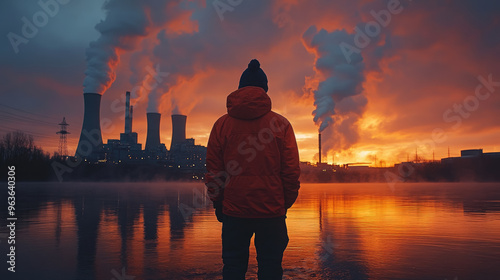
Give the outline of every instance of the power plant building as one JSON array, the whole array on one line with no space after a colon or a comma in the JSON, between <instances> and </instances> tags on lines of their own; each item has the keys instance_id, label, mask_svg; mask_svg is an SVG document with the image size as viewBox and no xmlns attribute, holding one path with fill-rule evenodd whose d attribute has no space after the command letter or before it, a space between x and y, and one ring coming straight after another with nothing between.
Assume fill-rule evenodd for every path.
<instances>
[{"instance_id":1,"label":"power plant building","mask_svg":"<svg viewBox=\"0 0 500 280\"><path fill-rule=\"evenodd\" d=\"M170 161L174 168L201 171L205 170L205 165L207 149L206 147L199 145L195 145L195 139L189 138L184 141L184 143L178 145L176 150L170 152L169 157Z\"/></svg>"},{"instance_id":2,"label":"power plant building","mask_svg":"<svg viewBox=\"0 0 500 280\"><path fill-rule=\"evenodd\" d=\"M195 170L200 171L205 170L205 165L207 149L206 147L199 145L195 145L195 140L191 138L186 139L186 126L187 116L176 114L171 115L172 121L172 137L169 155L169 166L175 168L182 170Z\"/></svg>"},{"instance_id":3,"label":"power plant building","mask_svg":"<svg viewBox=\"0 0 500 280\"><path fill-rule=\"evenodd\" d=\"M107 144L102 145L102 141L94 149L100 153L86 158L92 162L103 162L115 164L126 163L131 163L138 164L142 163L162 165L169 168L182 172L205 172L206 147L199 145L195 145L195 140L191 138L186 139L186 124L187 116L176 114L172 115L172 139L170 147L170 151L168 151L164 143L161 143L160 130L161 114L157 113L147 113L147 135L144 150L142 150L142 146L138 141L138 134L132 130L133 118L133 106L130 105L130 93L126 92L125 115L125 127L124 132L120 134L120 139L108 139ZM99 132L97 139L100 139L100 126L96 129L99 117L100 95L89 95L90 98L85 98L85 104L84 129L92 129ZM87 141L87 134L82 130L81 141Z\"/></svg>"},{"instance_id":4,"label":"power plant building","mask_svg":"<svg viewBox=\"0 0 500 280\"><path fill-rule=\"evenodd\" d=\"M120 139L108 139L108 143L103 145L103 149L105 156L105 161L112 163L119 163L125 161L140 160L142 157L142 145L137 142L138 134L132 131L133 111L133 106L130 105L130 92L126 92L125 117L125 126L124 133L120 133Z\"/></svg>"}]
</instances>

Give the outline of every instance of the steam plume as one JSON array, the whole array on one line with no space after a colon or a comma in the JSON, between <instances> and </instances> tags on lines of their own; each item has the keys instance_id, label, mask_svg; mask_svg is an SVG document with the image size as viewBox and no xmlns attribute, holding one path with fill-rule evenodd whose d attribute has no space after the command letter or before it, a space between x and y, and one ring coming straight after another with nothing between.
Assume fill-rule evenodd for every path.
<instances>
[{"instance_id":1,"label":"steam plume","mask_svg":"<svg viewBox=\"0 0 500 280\"><path fill-rule=\"evenodd\" d=\"M167 4L175 1L157 1L147 0L143 1L127 0L108 0L103 7L106 11L106 18L95 26L96 30L101 34L96 41L91 42L86 51L87 68L85 72L84 87L84 92L104 93L114 81L116 77L115 73L115 69L119 62L121 52L133 50L138 42L148 34L151 28L165 21L165 17L158 17L158 13L162 12Z\"/></svg>"},{"instance_id":2,"label":"steam plume","mask_svg":"<svg viewBox=\"0 0 500 280\"><path fill-rule=\"evenodd\" d=\"M178 92L174 92L172 88L179 84L180 80L188 80L203 68L199 64L202 57L203 49L198 33L167 34L166 30L161 30L157 36L158 42L153 51L154 59L160 66L162 72L168 72L169 76L163 79L157 83L155 88L151 90L148 96L148 112L157 112L160 101L168 92L170 94L171 108L174 113L180 113L180 108L185 108L187 104L180 104L183 99Z\"/></svg>"},{"instance_id":3,"label":"steam plume","mask_svg":"<svg viewBox=\"0 0 500 280\"><path fill-rule=\"evenodd\" d=\"M351 58L351 63L348 63L339 45L346 42L353 45L354 35L348 33L344 30L338 30L330 33L323 29L318 31L315 26L311 26L303 35L303 39L308 49L316 54L316 61L315 66L318 78L320 78L319 86L314 92L314 104L316 108L313 112L314 118L314 122L319 125L319 131L322 132L334 121L333 116L341 111L346 114L351 113L362 113L365 103L363 99L355 98L363 92L363 88L362 84L365 79L363 73L365 67L362 56L357 53L352 54ZM343 101L347 106L336 110L336 106Z\"/></svg>"}]
</instances>

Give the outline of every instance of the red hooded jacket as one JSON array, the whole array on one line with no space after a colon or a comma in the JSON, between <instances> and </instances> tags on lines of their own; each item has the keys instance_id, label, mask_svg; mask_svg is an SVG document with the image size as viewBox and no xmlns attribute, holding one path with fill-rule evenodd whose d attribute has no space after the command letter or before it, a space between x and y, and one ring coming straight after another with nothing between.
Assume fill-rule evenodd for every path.
<instances>
[{"instance_id":1,"label":"red hooded jacket","mask_svg":"<svg viewBox=\"0 0 500 280\"><path fill-rule=\"evenodd\" d=\"M276 217L285 215L287 209L292 206L298 196L300 171L298 150L292 126L287 119L271 110L271 100L264 90L259 87L248 86L240 89L230 94L227 99L227 113L215 122L211 132L208 144L206 163L207 172L205 181L208 193L212 201L218 202L223 201L223 213L230 216L246 218L257 218Z\"/></svg>"}]
</instances>

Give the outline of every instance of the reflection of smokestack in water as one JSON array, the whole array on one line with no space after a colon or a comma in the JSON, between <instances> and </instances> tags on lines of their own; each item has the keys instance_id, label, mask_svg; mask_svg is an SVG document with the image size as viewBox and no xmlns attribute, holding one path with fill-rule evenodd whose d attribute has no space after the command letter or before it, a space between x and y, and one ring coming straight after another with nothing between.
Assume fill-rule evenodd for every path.
<instances>
[{"instance_id":1,"label":"reflection of smokestack in water","mask_svg":"<svg viewBox=\"0 0 500 280\"><path fill-rule=\"evenodd\" d=\"M147 150L153 150L157 149L160 145L160 134L159 130L160 128L160 124L161 114L157 113L147 113L147 136L145 148Z\"/></svg>"},{"instance_id":2,"label":"reflection of smokestack in water","mask_svg":"<svg viewBox=\"0 0 500 280\"><path fill-rule=\"evenodd\" d=\"M176 145L181 144L186 140L186 121L187 117L188 116L175 114L171 116L172 118L172 138L171 145L170 149L173 149Z\"/></svg>"},{"instance_id":3,"label":"reflection of smokestack in water","mask_svg":"<svg viewBox=\"0 0 500 280\"><path fill-rule=\"evenodd\" d=\"M127 134L131 133L132 132L131 127L131 123L132 123L131 119L131 115L130 110L131 112L130 101L130 93L128 90L126 93L125 116L125 129L124 133Z\"/></svg>"},{"instance_id":4,"label":"reflection of smokestack in water","mask_svg":"<svg viewBox=\"0 0 500 280\"><path fill-rule=\"evenodd\" d=\"M321 133L318 134L318 135L319 155L319 164L321 164L321 152L322 154L321 148L322 144L321 143Z\"/></svg>"},{"instance_id":5,"label":"reflection of smokestack in water","mask_svg":"<svg viewBox=\"0 0 500 280\"><path fill-rule=\"evenodd\" d=\"M97 160L102 147L102 138L100 126L100 107L101 95L96 93L84 93L84 118L80 137L75 157L81 157L86 159Z\"/></svg>"}]
</instances>

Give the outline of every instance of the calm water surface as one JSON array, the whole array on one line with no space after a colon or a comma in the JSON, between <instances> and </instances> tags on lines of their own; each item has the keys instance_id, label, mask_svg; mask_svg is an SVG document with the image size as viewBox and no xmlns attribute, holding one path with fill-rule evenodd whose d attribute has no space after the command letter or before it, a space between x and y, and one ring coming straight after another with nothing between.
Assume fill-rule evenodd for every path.
<instances>
[{"instance_id":1,"label":"calm water surface","mask_svg":"<svg viewBox=\"0 0 500 280\"><path fill-rule=\"evenodd\" d=\"M290 241L284 259L285 279L437 279L441 280L500 279L500 184L457 183L417 183L396 185L392 189L386 184L303 184L297 202L288 212L287 219ZM7 273L5 228L0 228L2 269L0 279L103 279L107 280L186 279L221 279L221 224L217 222L210 204L204 195L204 186L199 183L34 183L17 185L16 273ZM247 279L256 279L255 251L252 247ZM6 214L2 208L0 218L5 222ZM6 201L3 192L0 199Z\"/></svg>"}]
</instances>

